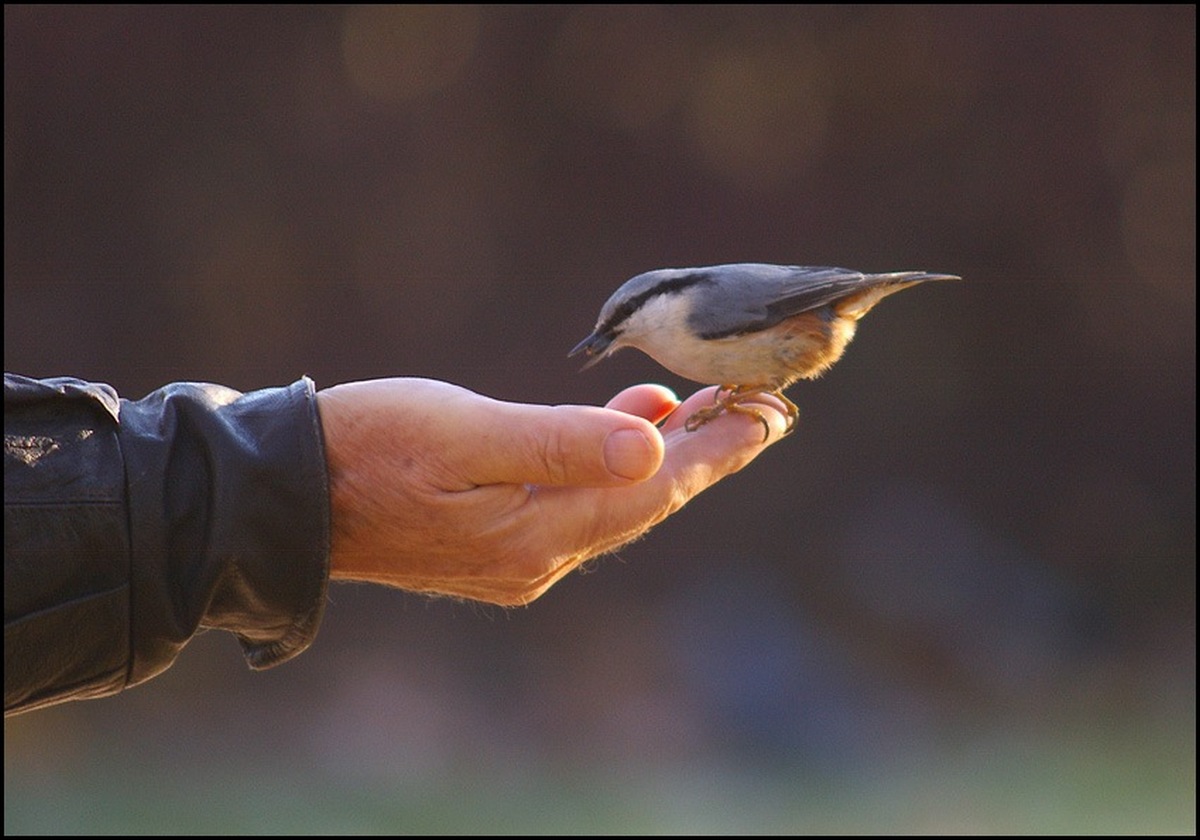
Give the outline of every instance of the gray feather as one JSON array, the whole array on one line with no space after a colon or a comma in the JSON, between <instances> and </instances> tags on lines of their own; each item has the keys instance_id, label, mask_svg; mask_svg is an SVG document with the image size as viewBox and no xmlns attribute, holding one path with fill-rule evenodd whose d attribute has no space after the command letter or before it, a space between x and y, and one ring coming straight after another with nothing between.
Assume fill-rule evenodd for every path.
<instances>
[{"instance_id":1,"label":"gray feather","mask_svg":"<svg viewBox=\"0 0 1200 840\"><path fill-rule=\"evenodd\" d=\"M694 307L688 318L689 322L703 338L710 339L760 331L798 314L818 309L854 292L880 284L906 283L947 277L923 272L900 272L885 274L869 274L837 267L782 266L769 264L744 263L724 265L694 271L709 274L720 281L708 287L701 304Z\"/></svg>"}]
</instances>

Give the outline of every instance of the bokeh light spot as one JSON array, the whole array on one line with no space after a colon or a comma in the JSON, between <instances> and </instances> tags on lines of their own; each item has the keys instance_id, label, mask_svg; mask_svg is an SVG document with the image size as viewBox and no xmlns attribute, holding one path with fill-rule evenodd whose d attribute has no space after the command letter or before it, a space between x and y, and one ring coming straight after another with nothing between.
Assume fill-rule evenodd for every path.
<instances>
[{"instance_id":1,"label":"bokeh light spot","mask_svg":"<svg viewBox=\"0 0 1200 840\"><path fill-rule=\"evenodd\" d=\"M583 6L572 12L561 27L548 68L549 83L556 99L566 107L582 112L597 122L606 125L612 123L631 132L645 128L663 119L683 97L692 70L687 40L666 9L652 6L629 7Z\"/></svg>"},{"instance_id":2,"label":"bokeh light spot","mask_svg":"<svg viewBox=\"0 0 1200 840\"><path fill-rule=\"evenodd\" d=\"M341 40L343 59L350 81L361 94L372 101L393 105L407 102L445 87L458 77L474 50L480 26L480 15L477 7L461 5L358 6L347 12L342 28Z\"/></svg>"},{"instance_id":3,"label":"bokeh light spot","mask_svg":"<svg viewBox=\"0 0 1200 840\"><path fill-rule=\"evenodd\" d=\"M704 70L693 94L691 138L701 160L738 185L762 188L786 184L820 153L827 126L827 98L815 57L817 50L798 47L783 52L759 47L715 57Z\"/></svg>"},{"instance_id":4,"label":"bokeh light spot","mask_svg":"<svg viewBox=\"0 0 1200 840\"><path fill-rule=\"evenodd\" d=\"M1182 231L1195 230L1195 170L1194 156L1145 164L1138 168L1126 186L1122 207L1122 232L1127 258L1141 280L1162 289L1181 302L1189 296L1194 304L1195 276L1195 236L1179 236Z\"/></svg>"}]
</instances>

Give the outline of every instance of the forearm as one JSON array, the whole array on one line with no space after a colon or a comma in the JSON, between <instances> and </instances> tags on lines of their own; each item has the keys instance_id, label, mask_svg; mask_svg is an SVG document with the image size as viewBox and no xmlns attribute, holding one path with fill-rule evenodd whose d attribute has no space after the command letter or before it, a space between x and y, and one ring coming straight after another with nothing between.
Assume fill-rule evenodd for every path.
<instances>
[{"instance_id":1,"label":"forearm","mask_svg":"<svg viewBox=\"0 0 1200 840\"><path fill-rule=\"evenodd\" d=\"M243 394L213 385L175 384L136 402L118 401L110 388L69 380L39 382L5 377L5 713L63 701L112 693L162 672L201 626L235 632L252 667L270 667L306 649L315 634L323 608L328 556L328 502L322 444L311 382Z\"/></svg>"}]
</instances>

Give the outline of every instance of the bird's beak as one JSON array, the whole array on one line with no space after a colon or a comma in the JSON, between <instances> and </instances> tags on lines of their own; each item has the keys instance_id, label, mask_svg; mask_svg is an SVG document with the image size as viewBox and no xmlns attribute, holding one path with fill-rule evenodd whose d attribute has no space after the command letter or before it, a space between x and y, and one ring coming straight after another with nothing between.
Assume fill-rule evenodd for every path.
<instances>
[{"instance_id":1,"label":"bird's beak","mask_svg":"<svg viewBox=\"0 0 1200 840\"><path fill-rule=\"evenodd\" d=\"M612 338L595 333L582 340L567 356L572 357L582 353L590 357L580 370L586 370L607 356L612 350Z\"/></svg>"}]
</instances>

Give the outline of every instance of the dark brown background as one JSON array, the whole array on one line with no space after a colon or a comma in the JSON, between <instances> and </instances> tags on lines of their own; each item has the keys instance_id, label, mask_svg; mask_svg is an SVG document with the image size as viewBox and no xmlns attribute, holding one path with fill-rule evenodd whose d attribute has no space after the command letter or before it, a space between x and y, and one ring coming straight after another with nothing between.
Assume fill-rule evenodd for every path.
<instances>
[{"instance_id":1,"label":"dark brown background","mask_svg":"<svg viewBox=\"0 0 1200 840\"><path fill-rule=\"evenodd\" d=\"M803 412L798 433L632 546L568 579L527 610L505 611L349 586L334 587L321 636L304 658L267 674L248 674L229 636L198 639L168 674L119 698L63 707L5 723L5 828L12 831L1002 831L1195 831L1195 7L5 7L5 368L13 372L100 378L132 398L174 379L203 379L250 390L312 375L320 385L384 375L431 376L509 400L598 403L637 380L693 389L632 351L582 375L564 353L589 331L601 302L626 277L651 268L756 261L956 272L965 282L923 287L889 300L869 317L844 360L824 379L789 392Z\"/></svg>"}]
</instances>

